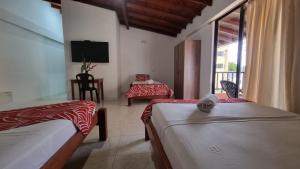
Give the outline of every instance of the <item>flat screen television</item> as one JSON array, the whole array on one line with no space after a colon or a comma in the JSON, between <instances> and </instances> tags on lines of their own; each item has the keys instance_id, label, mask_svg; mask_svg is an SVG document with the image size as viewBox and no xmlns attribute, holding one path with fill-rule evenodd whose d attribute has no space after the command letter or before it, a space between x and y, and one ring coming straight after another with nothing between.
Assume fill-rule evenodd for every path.
<instances>
[{"instance_id":1,"label":"flat screen television","mask_svg":"<svg viewBox=\"0 0 300 169\"><path fill-rule=\"evenodd\" d=\"M87 41L71 41L71 48L72 62L83 62L84 58L88 63L90 61L96 63L109 63L109 46L108 42L99 42L89 41L85 40Z\"/></svg>"}]
</instances>

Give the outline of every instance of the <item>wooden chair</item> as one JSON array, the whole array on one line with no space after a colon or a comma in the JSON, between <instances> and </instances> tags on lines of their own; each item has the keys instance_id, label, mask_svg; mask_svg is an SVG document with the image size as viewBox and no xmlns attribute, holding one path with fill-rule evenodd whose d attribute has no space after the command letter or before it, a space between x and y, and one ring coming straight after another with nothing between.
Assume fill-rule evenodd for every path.
<instances>
[{"instance_id":1,"label":"wooden chair","mask_svg":"<svg viewBox=\"0 0 300 169\"><path fill-rule=\"evenodd\" d=\"M79 90L80 101L81 100L85 100L86 96L86 91L89 91L90 93L91 100L93 101L93 91L95 91L96 95L97 102L99 102L100 101L98 93L98 89L94 86L95 81L93 76L91 74L85 73L81 73L76 75L76 80L78 84Z\"/></svg>"}]
</instances>

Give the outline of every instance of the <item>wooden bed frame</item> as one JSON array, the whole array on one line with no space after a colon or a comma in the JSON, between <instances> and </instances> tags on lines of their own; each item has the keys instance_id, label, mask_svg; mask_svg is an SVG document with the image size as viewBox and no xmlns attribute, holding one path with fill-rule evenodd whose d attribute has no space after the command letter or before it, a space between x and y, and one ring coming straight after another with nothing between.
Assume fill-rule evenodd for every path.
<instances>
[{"instance_id":1,"label":"wooden bed frame","mask_svg":"<svg viewBox=\"0 0 300 169\"><path fill-rule=\"evenodd\" d=\"M53 156L42 166L42 169L59 169L63 168L66 163L67 163L69 159L85 138L85 136L79 131L73 135ZM92 121L91 127L90 128L90 132L96 124L99 126L99 141L105 141L107 137L107 125L106 121L107 119L107 115L106 108L100 108L94 115Z\"/></svg>"},{"instance_id":2,"label":"wooden bed frame","mask_svg":"<svg viewBox=\"0 0 300 169\"><path fill-rule=\"evenodd\" d=\"M128 98L128 106L131 106L134 99L135 100L145 100L160 99L167 99L171 97L164 95L163 96L161 95L159 96L138 96L130 98Z\"/></svg>"},{"instance_id":3,"label":"wooden bed frame","mask_svg":"<svg viewBox=\"0 0 300 169\"><path fill-rule=\"evenodd\" d=\"M158 135L156 130L151 120L152 119L150 119L146 121L145 126L145 141L147 141L150 139L153 150L152 151L152 158L154 162L156 169L172 169L172 167L166 154L164 150Z\"/></svg>"}]
</instances>

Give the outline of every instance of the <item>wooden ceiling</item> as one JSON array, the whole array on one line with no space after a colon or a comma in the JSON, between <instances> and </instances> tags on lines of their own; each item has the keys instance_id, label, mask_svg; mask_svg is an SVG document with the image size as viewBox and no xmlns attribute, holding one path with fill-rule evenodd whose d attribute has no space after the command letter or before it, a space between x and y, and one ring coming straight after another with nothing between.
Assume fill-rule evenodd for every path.
<instances>
[{"instance_id":1,"label":"wooden ceiling","mask_svg":"<svg viewBox=\"0 0 300 169\"><path fill-rule=\"evenodd\" d=\"M187 25L193 21L194 17L201 15L201 11L207 6L212 6L212 0L74 0L76 1L87 4L116 11L119 19L120 23L124 25L128 28L130 27L134 27L158 33L175 37L180 33L182 29L185 29ZM50 2L52 7L59 9L61 8L61 0L45 0Z\"/></svg>"}]
</instances>

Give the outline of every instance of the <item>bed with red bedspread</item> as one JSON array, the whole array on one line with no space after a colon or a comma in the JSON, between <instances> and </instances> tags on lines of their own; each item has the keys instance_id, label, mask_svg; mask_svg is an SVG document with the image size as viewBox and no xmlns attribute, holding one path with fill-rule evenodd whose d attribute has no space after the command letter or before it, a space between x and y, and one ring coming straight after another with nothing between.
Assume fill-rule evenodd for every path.
<instances>
[{"instance_id":1,"label":"bed with red bedspread","mask_svg":"<svg viewBox=\"0 0 300 169\"><path fill-rule=\"evenodd\" d=\"M132 102L133 99L143 99L148 100L157 99L170 98L172 97L174 93L173 90L168 87L168 85L164 84L132 84L130 88L127 93L128 101L128 105L130 106Z\"/></svg>"},{"instance_id":2,"label":"bed with red bedspread","mask_svg":"<svg viewBox=\"0 0 300 169\"><path fill-rule=\"evenodd\" d=\"M172 98L172 97L174 93L172 89L166 84L156 81L151 80L149 74L136 74L136 78L135 81L130 84L130 88L127 93L128 101L128 105L129 107L132 103L132 100L137 99L144 100L161 99L165 99Z\"/></svg>"}]
</instances>

